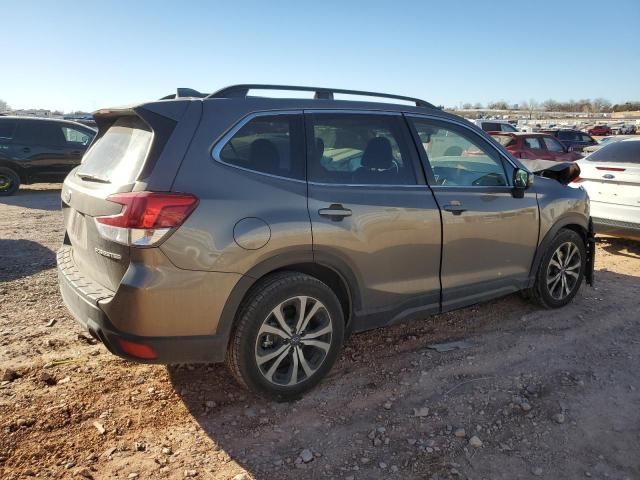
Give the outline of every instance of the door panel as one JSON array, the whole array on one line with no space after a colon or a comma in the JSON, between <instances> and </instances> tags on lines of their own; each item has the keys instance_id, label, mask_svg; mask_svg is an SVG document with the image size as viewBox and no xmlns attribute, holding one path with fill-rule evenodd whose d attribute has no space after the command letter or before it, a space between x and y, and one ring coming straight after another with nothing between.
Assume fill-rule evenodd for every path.
<instances>
[{"instance_id":1,"label":"door panel","mask_svg":"<svg viewBox=\"0 0 640 480\"><path fill-rule=\"evenodd\" d=\"M513 198L510 188L471 188L433 187L438 203L443 207L442 218L443 225L442 294L443 310L448 310L523 288L527 280L538 240L538 210L535 192L526 192L524 198ZM459 213L446 211L445 206L458 203L465 210Z\"/></svg>"},{"instance_id":2,"label":"door panel","mask_svg":"<svg viewBox=\"0 0 640 480\"><path fill-rule=\"evenodd\" d=\"M522 198L515 198L512 192L511 181L515 167L504 160L495 147L475 132L462 124L425 117L410 116L409 119L432 185L432 190L441 210L443 235L441 278L442 290L442 310L449 310L524 288L538 241L539 217L536 195L532 190L526 191Z\"/></svg>"},{"instance_id":3,"label":"door panel","mask_svg":"<svg viewBox=\"0 0 640 480\"><path fill-rule=\"evenodd\" d=\"M345 266L355 279L357 292L354 308L356 314L354 329L359 330L387 324L411 312L439 312L440 288L439 274L441 230L440 213L430 188L426 184L405 122L401 115L324 111L320 112L305 112L308 153L308 206L313 232L314 258L321 263L326 261Z\"/></svg>"},{"instance_id":4,"label":"door panel","mask_svg":"<svg viewBox=\"0 0 640 480\"><path fill-rule=\"evenodd\" d=\"M62 179L75 165L79 164L81 156L76 156L72 163L62 128L58 124L44 120L24 120L19 122L13 144L15 155L27 171L29 176L40 179Z\"/></svg>"},{"instance_id":5,"label":"door panel","mask_svg":"<svg viewBox=\"0 0 640 480\"><path fill-rule=\"evenodd\" d=\"M441 229L439 211L432 194L427 186L418 186L414 188L323 185L309 184L309 210L313 232L314 254L321 258L336 257L353 272L360 287L361 313L387 312L392 310L424 306L435 312L439 309L440 284L439 279ZM350 215L339 219L323 216L320 211L332 205L339 205L344 209L350 210Z\"/></svg>"}]
</instances>

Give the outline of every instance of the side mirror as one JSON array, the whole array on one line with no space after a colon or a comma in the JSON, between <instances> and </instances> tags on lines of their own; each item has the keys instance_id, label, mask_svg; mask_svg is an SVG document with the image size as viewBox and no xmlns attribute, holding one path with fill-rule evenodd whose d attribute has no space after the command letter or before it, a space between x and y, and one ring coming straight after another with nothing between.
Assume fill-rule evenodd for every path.
<instances>
[{"instance_id":1,"label":"side mirror","mask_svg":"<svg viewBox=\"0 0 640 480\"><path fill-rule=\"evenodd\" d=\"M533 182L533 174L521 168L517 168L514 172L513 177L513 196L516 198L520 198L524 197L525 190L531 186Z\"/></svg>"}]
</instances>

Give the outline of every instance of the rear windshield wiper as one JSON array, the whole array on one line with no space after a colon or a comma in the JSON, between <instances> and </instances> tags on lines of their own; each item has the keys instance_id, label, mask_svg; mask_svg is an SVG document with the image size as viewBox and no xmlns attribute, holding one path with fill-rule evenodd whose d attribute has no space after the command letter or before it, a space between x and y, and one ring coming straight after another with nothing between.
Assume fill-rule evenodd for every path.
<instances>
[{"instance_id":1,"label":"rear windshield wiper","mask_svg":"<svg viewBox=\"0 0 640 480\"><path fill-rule=\"evenodd\" d=\"M108 184L111 183L109 180L87 173L77 172L76 175L82 179L87 181L91 181L95 182Z\"/></svg>"}]
</instances>

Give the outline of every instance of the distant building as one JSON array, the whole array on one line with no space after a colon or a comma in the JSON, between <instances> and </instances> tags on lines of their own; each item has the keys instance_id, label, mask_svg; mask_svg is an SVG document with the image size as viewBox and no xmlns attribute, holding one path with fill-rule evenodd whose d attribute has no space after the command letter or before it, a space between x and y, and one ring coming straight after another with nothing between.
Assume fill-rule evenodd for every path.
<instances>
[{"instance_id":1,"label":"distant building","mask_svg":"<svg viewBox=\"0 0 640 480\"><path fill-rule=\"evenodd\" d=\"M52 115L51 110L41 109L22 109L18 110L14 110L9 113L12 115L22 116L45 117L51 117Z\"/></svg>"},{"instance_id":2,"label":"distant building","mask_svg":"<svg viewBox=\"0 0 640 480\"><path fill-rule=\"evenodd\" d=\"M624 111L622 112L613 112L612 114L612 118L617 119L640 119L640 111Z\"/></svg>"}]
</instances>

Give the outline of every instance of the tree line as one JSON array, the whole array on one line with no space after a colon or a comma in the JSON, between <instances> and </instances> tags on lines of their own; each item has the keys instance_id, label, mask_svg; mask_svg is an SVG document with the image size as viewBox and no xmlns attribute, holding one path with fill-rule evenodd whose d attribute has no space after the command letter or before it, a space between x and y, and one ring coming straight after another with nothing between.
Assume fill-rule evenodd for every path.
<instances>
[{"instance_id":1,"label":"tree line","mask_svg":"<svg viewBox=\"0 0 640 480\"><path fill-rule=\"evenodd\" d=\"M502 100L489 102L485 106L478 102L473 104L467 102L462 105L462 109L482 109L484 108L494 110L515 110L557 112L609 113L612 112L635 111L640 110L640 102L629 102L614 104L603 98L597 98L595 99L586 99L563 101L558 101L551 99L539 103L535 100L524 101L518 104L512 104Z\"/></svg>"}]
</instances>

